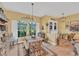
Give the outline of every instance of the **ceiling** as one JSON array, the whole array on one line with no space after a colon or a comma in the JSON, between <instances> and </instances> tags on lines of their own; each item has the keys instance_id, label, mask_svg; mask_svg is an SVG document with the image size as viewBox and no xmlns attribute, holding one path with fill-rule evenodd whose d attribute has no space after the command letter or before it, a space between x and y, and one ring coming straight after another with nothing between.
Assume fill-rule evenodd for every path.
<instances>
[{"instance_id":1,"label":"ceiling","mask_svg":"<svg viewBox=\"0 0 79 59\"><path fill-rule=\"evenodd\" d=\"M42 16L46 15L53 16L62 16L62 14L63 12L65 16L77 13L79 13L79 2L34 2L33 10L33 14L36 16ZM12 10L18 12L29 14L32 14L32 7L31 2L2 2L2 3L6 9Z\"/></svg>"}]
</instances>

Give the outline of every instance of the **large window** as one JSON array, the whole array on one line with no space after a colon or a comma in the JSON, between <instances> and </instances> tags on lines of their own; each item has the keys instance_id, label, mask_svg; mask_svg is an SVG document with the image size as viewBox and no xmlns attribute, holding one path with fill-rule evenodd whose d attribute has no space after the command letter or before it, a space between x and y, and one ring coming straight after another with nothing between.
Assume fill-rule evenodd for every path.
<instances>
[{"instance_id":1,"label":"large window","mask_svg":"<svg viewBox=\"0 0 79 59\"><path fill-rule=\"evenodd\" d=\"M27 26L26 21L22 20L21 19L18 23L18 37L22 37L26 36Z\"/></svg>"},{"instance_id":2,"label":"large window","mask_svg":"<svg viewBox=\"0 0 79 59\"><path fill-rule=\"evenodd\" d=\"M34 22L30 22L29 25L29 33L31 36L35 36L36 34L36 23Z\"/></svg>"},{"instance_id":3,"label":"large window","mask_svg":"<svg viewBox=\"0 0 79 59\"><path fill-rule=\"evenodd\" d=\"M36 22L34 21L30 21L28 22L24 20L19 20L18 23L18 37L22 37L27 36L25 35L29 32L30 37L31 36L35 36L36 34ZM27 33L27 31L28 31L28 32Z\"/></svg>"}]
</instances>

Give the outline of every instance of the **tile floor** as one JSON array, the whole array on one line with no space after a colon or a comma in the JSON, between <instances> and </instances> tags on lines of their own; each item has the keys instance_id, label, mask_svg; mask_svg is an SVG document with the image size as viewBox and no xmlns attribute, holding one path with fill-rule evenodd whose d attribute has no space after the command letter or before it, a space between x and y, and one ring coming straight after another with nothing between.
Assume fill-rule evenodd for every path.
<instances>
[{"instance_id":1,"label":"tile floor","mask_svg":"<svg viewBox=\"0 0 79 59\"><path fill-rule=\"evenodd\" d=\"M69 41L61 40L60 43L62 43L56 46L54 46L51 44L43 42L42 45L43 51L46 52L43 56L75 56L75 54L73 46ZM25 53L23 48L23 44L18 44L20 45L15 45L10 49L8 50L6 55L9 56L24 56ZM78 53L78 56L79 54L79 52L78 52L79 50L78 46L79 48L79 43L78 43L74 45L76 46L75 47ZM64 42L64 43L63 44L63 42Z\"/></svg>"}]
</instances>

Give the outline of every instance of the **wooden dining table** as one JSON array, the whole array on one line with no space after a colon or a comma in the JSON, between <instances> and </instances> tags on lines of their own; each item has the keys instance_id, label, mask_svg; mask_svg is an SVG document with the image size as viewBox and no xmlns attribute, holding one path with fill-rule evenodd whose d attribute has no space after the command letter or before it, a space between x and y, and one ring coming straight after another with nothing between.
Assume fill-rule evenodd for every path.
<instances>
[{"instance_id":1,"label":"wooden dining table","mask_svg":"<svg viewBox=\"0 0 79 59\"><path fill-rule=\"evenodd\" d=\"M31 52L31 55L42 55L41 51L42 49L41 44L42 46L42 40L44 39L40 38L33 38L28 40L30 52Z\"/></svg>"},{"instance_id":2,"label":"wooden dining table","mask_svg":"<svg viewBox=\"0 0 79 59\"><path fill-rule=\"evenodd\" d=\"M26 38L28 44L29 50L29 55L35 55L33 56L38 55L42 55L41 51L42 49L42 47L41 47L43 39L39 37L35 38L27 38L29 39ZM19 44L23 44L25 42L23 40L18 42Z\"/></svg>"}]
</instances>

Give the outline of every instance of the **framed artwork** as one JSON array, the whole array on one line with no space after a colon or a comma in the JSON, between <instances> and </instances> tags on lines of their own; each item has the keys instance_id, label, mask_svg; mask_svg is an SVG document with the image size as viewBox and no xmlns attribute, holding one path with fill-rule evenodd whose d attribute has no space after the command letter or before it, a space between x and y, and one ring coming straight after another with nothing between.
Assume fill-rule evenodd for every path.
<instances>
[{"instance_id":1,"label":"framed artwork","mask_svg":"<svg viewBox=\"0 0 79 59\"><path fill-rule=\"evenodd\" d=\"M75 20L77 21L72 21L70 25L70 31L76 32L74 31L79 31L79 21Z\"/></svg>"}]
</instances>

